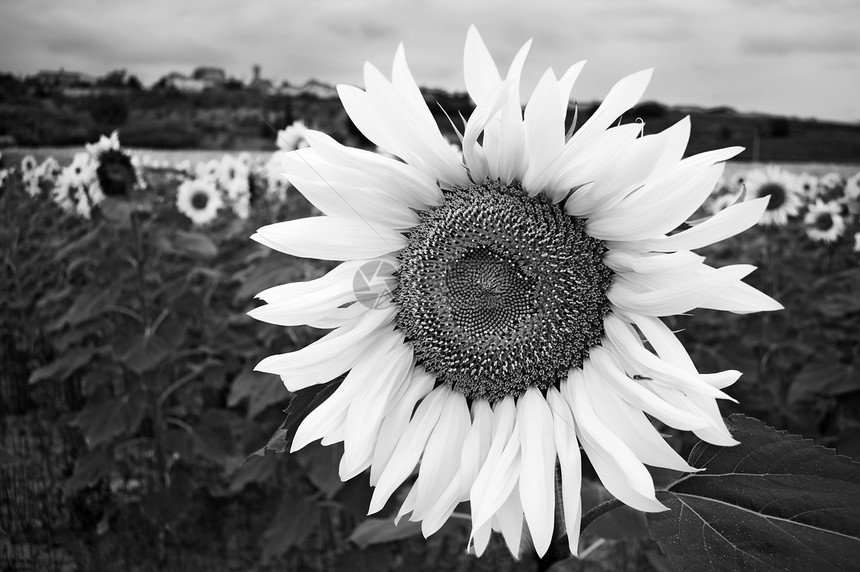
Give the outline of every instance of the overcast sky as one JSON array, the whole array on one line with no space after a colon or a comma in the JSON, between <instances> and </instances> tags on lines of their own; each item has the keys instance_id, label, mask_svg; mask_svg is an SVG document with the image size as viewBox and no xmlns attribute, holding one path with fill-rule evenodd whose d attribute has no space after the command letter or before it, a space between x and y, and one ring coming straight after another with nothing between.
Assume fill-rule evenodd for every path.
<instances>
[{"instance_id":1,"label":"overcast sky","mask_svg":"<svg viewBox=\"0 0 860 572\"><path fill-rule=\"evenodd\" d=\"M463 91L462 52L468 24L475 23L497 60L505 69L516 51L528 38L535 38L524 76L527 96L540 74L551 65L559 74L580 58L590 60L572 94L579 101L599 100L619 77L651 66L657 69L645 98L675 105L731 106L739 110L860 122L860 0L505 0L501 1L429 0L251 0L149 0L130 2L115 0L1 0L0 5L0 71L29 74L39 70L60 68L97 74L124 67L149 85L169 71L191 72L196 65L214 65L243 80L249 80L253 63L261 64L264 77L296 84L313 77L328 82L362 85L361 68L366 59L388 74L396 46L403 40L410 65L418 84Z\"/></svg>"}]
</instances>

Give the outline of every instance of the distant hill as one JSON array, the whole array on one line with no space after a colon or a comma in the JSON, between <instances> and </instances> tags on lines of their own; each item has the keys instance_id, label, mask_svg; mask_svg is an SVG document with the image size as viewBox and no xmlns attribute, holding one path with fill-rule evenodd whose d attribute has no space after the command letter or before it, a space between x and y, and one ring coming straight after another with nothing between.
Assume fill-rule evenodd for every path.
<instances>
[{"instance_id":1,"label":"distant hill","mask_svg":"<svg viewBox=\"0 0 860 572\"><path fill-rule=\"evenodd\" d=\"M297 119L350 145L371 146L346 116L332 86L317 81L272 93L229 82L223 88L191 93L170 89L146 89L136 86L96 85L84 88L46 90L43 85L27 83L7 74L0 74L0 146L50 146L79 145L96 140L98 136L118 128L124 145L170 150L178 148L272 150L276 132ZM659 132L689 114L693 122L688 154L737 144L746 148L739 160L860 163L860 125L797 118L739 113L730 108L671 107L651 101L643 102L624 115L622 123L644 120L646 134ZM442 131L456 141L452 120L461 125L460 116L469 117L474 107L466 94L426 88L423 94ZM585 122L597 108L598 102L571 104L570 122L576 109L578 126Z\"/></svg>"}]
</instances>

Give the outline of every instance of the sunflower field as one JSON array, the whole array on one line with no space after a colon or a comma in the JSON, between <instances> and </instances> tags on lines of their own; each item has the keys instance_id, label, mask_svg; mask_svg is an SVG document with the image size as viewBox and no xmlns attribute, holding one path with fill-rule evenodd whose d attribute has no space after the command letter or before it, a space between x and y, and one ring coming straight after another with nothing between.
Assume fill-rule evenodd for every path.
<instances>
[{"instance_id":1,"label":"sunflower field","mask_svg":"<svg viewBox=\"0 0 860 572\"><path fill-rule=\"evenodd\" d=\"M280 284L318 279L336 264L281 254L248 239L259 227L321 213L270 167L268 155L238 154L191 162L180 153L168 160L123 148L116 132L67 157L0 156L0 242L2 246L0 412L0 568L16 570L594 570L682 570L684 544L696 545L697 538L673 538L667 530L685 521L649 516L615 504L591 463L583 456L581 497L584 519L577 557L529 556L528 544L515 560L502 539L493 536L480 560L465 551L471 534L468 508L461 507L426 541L419 522L392 522L409 490L401 485L378 512L367 517L372 491L366 470L343 483L337 473L344 445L315 443L289 454L300 422L336 389L337 383L288 392L277 376L253 370L267 356L305 347L326 333L318 327L262 324L247 315L262 304L255 295ZM842 456L832 471L849 471L847 457L860 458L860 169L853 167L732 164L700 211L683 226L689 230L737 203L769 196L765 213L750 231L696 251L713 264L755 264L748 283L781 303L785 311L735 315L704 308L666 320L702 371L740 370L744 375L726 391L736 402L722 401L722 413L740 444L724 471L744 478L738 467L760 441L797 451L809 464L812 451L834 455L788 435L799 435ZM701 443L689 433L658 423L658 429L685 459L716 458L721 447ZM652 479L665 496L683 490L679 471L652 469ZM306 146L301 123L281 132L278 144L284 151ZM837 507L857 485L856 474L834 488ZM824 529L816 543L833 541Z\"/></svg>"}]
</instances>

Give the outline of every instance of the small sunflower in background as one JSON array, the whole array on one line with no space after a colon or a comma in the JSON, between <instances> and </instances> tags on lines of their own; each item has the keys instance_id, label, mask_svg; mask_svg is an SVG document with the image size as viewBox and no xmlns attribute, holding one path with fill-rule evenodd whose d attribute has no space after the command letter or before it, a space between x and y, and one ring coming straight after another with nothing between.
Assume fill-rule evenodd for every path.
<instances>
[{"instance_id":1,"label":"small sunflower in background","mask_svg":"<svg viewBox=\"0 0 860 572\"><path fill-rule=\"evenodd\" d=\"M845 183L843 199L841 201L852 215L856 216L860 215L860 171L854 175L848 178Z\"/></svg>"},{"instance_id":2,"label":"small sunflower in background","mask_svg":"<svg viewBox=\"0 0 860 572\"><path fill-rule=\"evenodd\" d=\"M754 200L767 197L768 201L765 211L758 224L766 226L775 225L782 226L788 223L789 218L797 216L802 205L801 199L797 189L797 180L795 175L776 166L769 165L753 169L747 172L743 183L746 190L746 200Z\"/></svg>"},{"instance_id":3,"label":"small sunflower in background","mask_svg":"<svg viewBox=\"0 0 860 572\"><path fill-rule=\"evenodd\" d=\"M308 145L305 135L308 129L303 121L298 120L284 129L277 132L276 138L275 142L279 150L288 151L307 147Z\"/></svg>"},{"instance_id":4,"label":"small sunflower in background","mask_svg":"<svg viewBox=\"0 0 860 572\"><path fill-rule=\"evenodd\" d=\"M218 210L225 205L214 183L206 179L194 179L183 183L178 187L176 202L177 210L185 215L196 225L201 226L210 223L217 215Z\"/></svg>"},{"instance_id":5,"label":"small sunflower in background","mask_svg":"<svg viewBox=\"0 0 860 572\"><path fill-rule=\"evenodd\" d=\"M303 420L291 445L294 451L316 440L345 444L338 474L345 481L369 468L374 491L369 512L378 512L417 468L417 477L397 514L421 522L426 537L439 529L463 500L471 502L472 546L483 554L495 529L517 556L526 526L539 556L545 553L553 539L556 510L562 511L572 553L577 551L581 511L581 446L609 492L639 511L662 511L645 464L683 471L693 470L660 436L645 413L720 446L736 444L723 422L716 399L732 399L722 390L740 377L740 371L700 374L674 333L659 319L701 307L743 313L781 309L777 302L741 281L755 268L746 264L714 268L691 251L730 237L756 224L771 200L766 197L738 203L688 230L675 232L708 198L729 159L742 149L729 148L683 158L691 128L686 118L659 134L643 135L641 123L618 125L617 119L639 101L652 75L648 69L616 83L594 114L570 137L565 127L571 90L585 62L574 64L559 77L549 70L542 76L522 113L519 82L530 41L518 52L506 74L501 74L474 26L466 34L465 86L477 106L461 129L462 155L445 139L410 72L402 45L395 54L391 81L370 64L365 67L365 89L342 85L337 89L348 116L365 136L397 159L343 146L321 132L306 131L309 148L278 154L273 164L324 215L263 226L252 238L276 250L296 256L344 262L320 279L277 286L258 294L266 303L250 313L259 320L286 326L305 324L334 331L301 350L265 358L256 369L278 375L294 393L318 384L337 383L330 396ZM560 466L560 499L555 490L556 465Z\"/></svg>"},{"instance_id":6,"label":"small sunflower in background","mask_svg":"<svg viewBox=\"0 0 860 572\"><path fill-rule=\"evenodd\" d=\"M843 216L841 215L842 207L839 203L833 201L827 202L818 200L810 204L807 212L804 218L804 226L808 237L812 240L822 242L835 242L845 231L846 225Z\"/></svg>"},{"instance_id":7,"label":"small sunflower in background","mask_svg":"<svg viewBox=\"0 0 860 572\"><path fill-rule=\"evenodd\" d=\"M118 132L114 131L109 137L101 136L97 143L86 145L86 150L92 157L97 165L95 172L101 192L107 197L128 197L135 188L139 186L140 176L133 163L132 158L121 146L119 141Z\"/></svg>"},{"instance_id":8,"label":"small sunflower in background","mask_svg":"<svg viewBox=\"0 0 860 572\"><path fill-rule=\"evenodd\" d=\"M802 198L808 201L813 199L817 192L819 178L814 175L805 172L800 174L796 175L796 187Z\"/></svg>"}]
</instances>

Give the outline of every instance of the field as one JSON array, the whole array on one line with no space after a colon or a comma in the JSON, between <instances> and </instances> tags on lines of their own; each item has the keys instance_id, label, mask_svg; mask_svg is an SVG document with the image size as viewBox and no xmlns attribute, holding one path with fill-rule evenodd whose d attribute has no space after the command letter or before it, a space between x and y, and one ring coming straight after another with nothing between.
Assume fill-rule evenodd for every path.
<instances>
[{"instance_id":1,"label":"field","mask_svg":"<svg viewBox=\"0 0 860 572\"><path fill-rule=\"evenodd\" d=\"M4 266L0 286L5 295L0 311L0 568L18 570L419 570L533 570L533 560L514 561L497 537L480 561L465 552L469 531L467 507L426 542L415 523L390 524L403 495L372 517L366 517L370 489L366 473L342 484L336 474L342 447L314 444L295 454L276 454L276 436L291 396L276 377L251 371L262 357L304 347L324 332L307 326L284 328L256 322L245 314L260 303L252 297L269 286L319 277L334 264L277 254L247 239L260 225L319 213L300 194L266 173L267 153L131 150L135 166L116 155L117 176L99 182L101 189L122 188L99 199L75 192L61 173L83 149L75 148L10 148L2 150L0 169L12 168L0 190L0 241ZM779 173L810 174L812 183L785 225L759 226L700 252L714 267L741 262L759 267L746 281L780 301L786 310L771 314L734 315L704 309L669 320L701 371L740 369L745 375L726 391L739 403L724 402L723 414L744 413L860 460L860 238L858 195L860 164L795 163L778 165ZM672 564L649 537L642 514L632 512L602 516L580 541L581 560L567 560L552 570L673 570ZM741 191L737 181L765 165L734 161L701 216L711 216ZM195 181L223 205L205 221L176 198ZM804 222L817 203L832 205L833 241L813 238L817 222ZM590 465L584 467L583 502L587 510L609 497ZM660 427L685 457L697 441L691 434ZM103 157L98 153L82 165L91 186ZM675 475L655 469L655 481L664 485ZM27 155L36 159L31 172L21 166ZM39 170L49 156L58 164Z\"/></svg>"}]
</instances>

